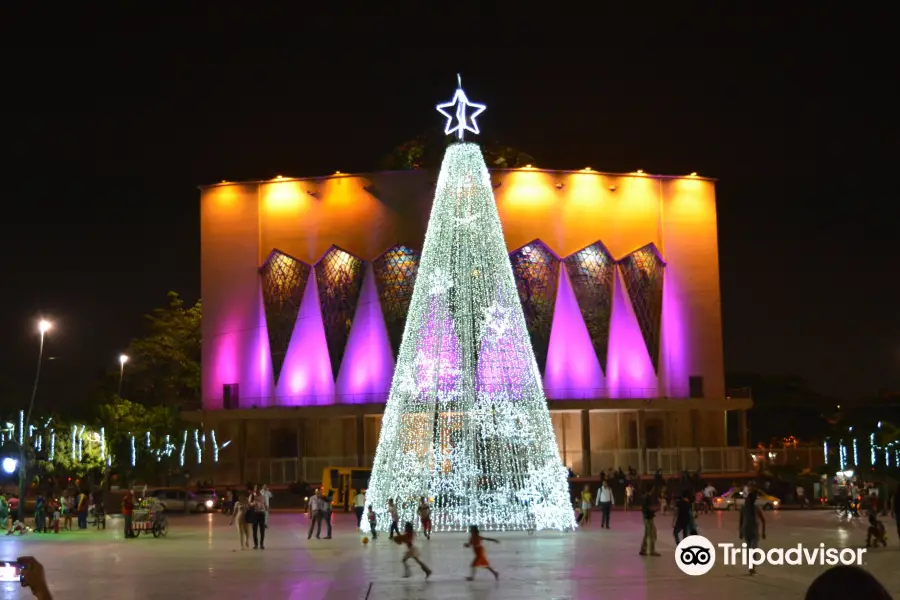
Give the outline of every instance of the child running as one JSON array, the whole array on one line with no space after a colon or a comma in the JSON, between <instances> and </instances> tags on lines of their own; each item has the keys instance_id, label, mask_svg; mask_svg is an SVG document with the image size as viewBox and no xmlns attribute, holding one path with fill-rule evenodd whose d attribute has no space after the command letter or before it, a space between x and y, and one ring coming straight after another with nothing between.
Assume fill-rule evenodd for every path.
<instances>
[{"instance_id":1,"label":"child running","mask_svg":"<svg viewBox=\"0 0 900 600\"><path fill-rule=\"evenodd\" d=\"M432 528L431 519L431 508L425 497L421 497L418 509L419 516L421 521L424 536L430 540Z\"/></svg>"},{"instance_id":2,"label":"child running","mask_svg":"<svg viewBox=\"0 0 900 600\"><path fill-rule=\"evenodd\" d=\"M414 530L412 522L406 522L403 535L396 535L393 539L398 545L405 544L407 548L402 560L404 568L404 578L411 577L411 572L407 561L411 559L418 563L425 574L425 578L428 579L432 573L431 569L420 560L418 551L414 544Z\"/></svg>"},{"instance_id":3,"label":"child running","mask_svg":"<svg viewBox=\"0 0 900 600\"><path fill-rule=\"evenodd\" d=\"M474 550L475 557L471 565L471 575L466 579L470 581L474 580L476 569L482 567L487 569L494 575L495 579L499 579L499 573L490 564L486 557L485 551L482 542L489 541L499 544L499 540L491 538L482 537L477 526L474 525L470 527L470 538L469 542L465 544L465 547L470 547Z\"/></svg>"},{"instance_id":4,"label":"child running","mask_svg":"<svg viewBox=\"0 0 900 600\"><path fill-rule=\"evenodd\" d=\"M377 539L376 523L377 525L376 515L371 505L367 508L367 518L369 522L371 536L373 541Z\"/></svg>"},{"instance_id":5,"label":"child running","mask_svg":"<svg viewBox=\"0 0 900 600\"><path fill-rule=\"evenodd\" d=\"M388 511L391 521L389 532L389 537L393 538L395 534L399 536L400 534L398 523L399 523L399 517L397 509L393 498L388 500Z\"/></svg>"},{"instance_id":6,"label":"child running","mask_svg":"<svg viewBox=\"0 0 900 600\"><path fill-rule=\"evenodd\" d=\"M877 519L876 513L870 512L868 517L869 519L869 525L867 535L866 547L876 547L880 544L885 547L887 547L887 538L884 524Z\"/></svg>"}]
</instances>

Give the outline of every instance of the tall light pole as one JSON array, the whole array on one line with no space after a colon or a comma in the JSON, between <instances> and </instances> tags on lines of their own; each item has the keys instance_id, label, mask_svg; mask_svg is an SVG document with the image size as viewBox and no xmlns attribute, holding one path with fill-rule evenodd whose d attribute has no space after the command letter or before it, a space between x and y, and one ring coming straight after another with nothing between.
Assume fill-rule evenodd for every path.
<instances>
[{"instance_id":1,"label":"tall light pole","mask_svg":"<svg viewBox=\"0 0 900 600\"><path fill-rule=\"evenodd\" d=\"M120 376L118 386L118 396L121 397L124 371L125 364L128 362L129 358L126 354L121 354L119 358L120 366Z\"/></svg>"},{"instance_id":2,"label":"tall light pole","mask_svg":"<svg viewBox=\"0 0 900 600\"><path fill-rule=\"evenodd\" d=\"M19 496L18 513L18 519L24 522L24 515L26 499L25 496L25 490L27 475L27 466L26 447L28 440L26 433L29 430L30 416L32 412L39 383L41 369L45 335L52 327L51 322L41 319L38 325L40 337L39 353L35 379L29 405L23 425L22 438L23 442L20 446L19 481L18 498Z\"/></svg>"}]
</instances>

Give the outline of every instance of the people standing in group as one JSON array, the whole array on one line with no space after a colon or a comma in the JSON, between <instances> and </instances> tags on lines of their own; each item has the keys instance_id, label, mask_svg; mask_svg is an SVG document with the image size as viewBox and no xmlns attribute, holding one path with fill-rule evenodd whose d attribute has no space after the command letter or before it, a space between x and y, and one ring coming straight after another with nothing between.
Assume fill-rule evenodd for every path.
<instances>
[{"instance_id":1,"label":"people standing in group","mask_svg":"<svg viewBox=\"0 0 900 600\"><path fill-rule=\"evenodd\" d=\"M39 494L37 497L35 504L35 531L38 533L46 533L46 509L47 507L43 495Z\"/></svg>"},{"instance_id":2,"label":"people standing in group","mask_svg":"<svg viewBox=\"0 0 900 600\"><path fill-rule=\"evenodd\" d=\"M411 572L407 561L411 559L419 564L427 580L432 573L431 569L424 563L420 560L418 550L413 543L415 537L413 524L410 522L406 522L403 535L398 534L392 538L399 545L404 544L408 547L402 559L402 563L404 568L404 577L407 578L411 576Z\"/></svg>"},{"instance_id":3,"label":"people standing in group","mask_svg":"<svg viewBox=\"0 0 900 600\"><path fill-rule=\"evenodd\" d=\"M316 531L316 538L320 540L321 529L321 525L324 514L324 501L322 497L320 489L316 489L314 495L310 499L308 504L307 515L310 520L310 525L308 535L308 539L312 538L314 527Z\"/></svg>"},{"instance_id":4,"label":"people standing in group","mask_svg":"<svg viewBox=\"0 0 900 600\"><path fill-rule=\"evenodd\" d=\"M79 529L87 529L88 506L89 506L87 493L79 489L75 502L77 518L77 525Z\"/></svg>"},{"instance_id":5,"label":"people standing in group","mask_svg":"<svg viewBox=\"0 0 900 600\"><path fill-rule=\"evenodd\" d=\"M267 519L266 515L267 511L265 499L261 489L257 486L249 501L253 516L251 520L254 549L265 549L265 536L267 527L266 523Z\"/></svg>"},{"instance_id":6,"label":"people standing in group","mask_svg":"<svg viewBox=\"0 0 900 600\"><path fill-rule=\"evenodd\" d=\"M650 488L644 495L642 503L642 516L644 528L642 542L639 554L643 556L661 556L655 549L655 545L657 538L657 529L655 523L655 516L658 506L659 492L654 488Z\"/></svg>"},{"instance_id":7,"label":"people standing in group","mask_svg":"<svg viewBox=\"0 0 900 600\"><path fill-rule=\"evenodd\" d=\"M760 539L766 539L766 525L764 516L762 510L757 506L758 494L755 485L751 484L748 487L748 493L743 506L741 509L739 519L739 536L747 545L748 549L758 548ZM751 568L749 572L752 576L756 574L755 568Z\"/></svg>"},{"instance_id":8,"label":"people standing in group","mask_svg":"<svg viewBox=\"0 0 900 600\"><path fill-rule=\"evenodd\" d=\"M122 503L122 512L124 519L124 538L133 538L135 537L132 525L133 512L134 506L134 495L133 491L129 490L126 493Z\"/></svg>"},{"instance_id":9,"label":"people standing in group","mask_svg":"<svg viewBox=\"0 0 900 600\"><path fill-rule=\"evenodd\" d=\"M76 505L74 496L72 495L70 491L66 491L61 500L61 504L63 508L63 519L64 517L63 529L68 530L72 529L73 514L74 514Z\"/></svg>"},{"instance_id":10,"label":"people standing in group","mask_svg":"<svg viewBox=\"0 0 900 600\"><path fill-rule=\"evenodd\" d=\"M357 529L361 529L361 522L363 518L365 510L365 504L366 498L364 490L358 488L353 500L354 506L354 510L357 520Z\"/></svg>"},{"instance_id":11,"label":"people standing in group","mask_svg":"<svg viewBox=\"0 0 900 600\"><path fill-rule=\"evenodd\" d=\"M624 510L626 511L633 506L634 500L634 489L633 485L630 480L625 487L625 491Z\"/></svg>"},{"instance_id":12,"label":"people standing in group","mask_svg":"<svg viewBox=\"0 0 900 600\"><path fill-rule=\"evenodd\" d=\"M388 502L388 511L391 522L389 533L389 538L393 538L395 535L400 535L399 526L399 517L397 509L393 497Z\"/></svg>"},{"instance_id":13,"label":"people standing in group","mask_svg":"<svg viewBox=\"0 0 900 600\"><path fill-rule=\"evenodd\" d=\"M422 525L423 535L430 540L432 527L431 520L431 508L426 498L424 496L420 498L418 509L419 517Z\"/></svg>"},{"instance_id":14,"label":"people standing in group","mask_svg":"<svg viewBox=\"0 0 900 600\"><path fill-rule=\"evenodd\" d=\"M583 489L581 492L581 518L580 525L585 526L589 524L590 520L590 510L592 503L592 493L589 484L585 484Z\"/></svg>"},{"instance_id":15,"label":"people standing in group","mask_svg":"<svg viewBox=\"0 0 900 600\"><path fill-rule=\"evenodd\" d=\"M614 498L612 490L609 485L609 480L608 478L602 481L602 484L597 496L597 504L601 509L601 528L610 528L610 515L612 506L614 502Z\"/></svg>"},{"instance_id":16,"label":"people standing in group","mask_svg":"<svg viewBox=\"0 0 900 600\"><path fill-rule=\"evenodd\" d=\"M250 525L246 519L249 506L249 501L247 496L241 496L238 500L233 502L232 518L229 525L236 525L239 535L239 547L242 549L249 549L250 545L249 541L250 537Z\"/></svg>"},{"instance_id":17,"label":"people standing in group","mask_svg":"<svg viewBox=\"0 0 900 600\"><path fill-rule=\"evenodd\" d=\"M492 538L482 537L477 526L474 525L470 527L470 537L469 542L465 544L465 547L471 547L475 555L471 567L471 573L467 580L472 581L474 579L477 568L485 568L494 575L496 581L499 577L499 572L492 567L487 559L483 545L484 540L499 544L499 540Z\"/></svg>"}]
</instances>

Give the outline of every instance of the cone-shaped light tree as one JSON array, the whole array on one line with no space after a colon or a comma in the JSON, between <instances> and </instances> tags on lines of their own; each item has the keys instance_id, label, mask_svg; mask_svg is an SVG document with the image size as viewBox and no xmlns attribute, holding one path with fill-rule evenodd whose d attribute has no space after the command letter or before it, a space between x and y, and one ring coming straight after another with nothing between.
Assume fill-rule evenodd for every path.
<instances>
[{"instance_id":1,"label":"cone-shaped light tree","mask_svg":"<svg viewBox=\"0 0 900 600\"><path fill-rule=\"evenodd\" d=\"M449 146L443 159L417 277L382 427L366 500L376 513L378 530L389 528L388 499L395 499L401 523L418 521L417 506L421 497L431 500L434 531L460 531L473 524L487 530L568 529L575 527L567 480L567 469L562 465L507 251L488 171L478 145L461 141L465 130L479 133L475 119L486 107L469 102L460 86L452 102L437 108L448 118L446 133L456 133L460 141ZM364 518L363 530L370 528Z\"/></svg>"}]
</instances>

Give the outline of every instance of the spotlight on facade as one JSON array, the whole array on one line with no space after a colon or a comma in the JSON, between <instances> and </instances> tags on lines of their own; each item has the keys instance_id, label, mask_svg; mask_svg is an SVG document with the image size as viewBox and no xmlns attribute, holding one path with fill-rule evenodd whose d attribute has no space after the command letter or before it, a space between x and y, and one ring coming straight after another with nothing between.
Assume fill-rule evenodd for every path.
<instances>
[{"instance_id":1,"label":"spotlight on facade","mask_svg":"<svg viewBox=\"0 0 900 600\"><path fill-rule=\"evenodd\" d=\"M275 179L278 180L280 180L284 178L282 175L276 175Z\"/></svg>"},{"instance_id":2,"label":"spotlight on facade","mask_svg":"<svg viewBox=\"0 0 900 600\"><path fill-rule=\"evenodd\" d=\"M644 174L644 171L641 169L639 169L635 172L640 175L640 174Z\"/></svg>"},{"instance_id":3,"label":"spotlight on facade","mask_svg":"<svg viewBox=\"0 0 900 600\"><path fill-rule=\"evenodd\" d=\"M14 458L10 457L6 457L2 459L2 468L5 473L10 474L14 473L17 469L18 465L18 460Z\"/></svg>"},{"instance_id":4,"label":"spotlight on facade","mask_svg":"<svg viewBox=\"0 0 900 600\"><path fill-rule=\"evenodd\" d=\"M590 172L594 170L590 167L585 167L583 170L583 171L588 172Z\"/></svg>"},{"instance_id":5,"label":"spotlight on facade","mask_svg":"<svg viewBox=\"0 0 900 600\"><path fill-rule=\"evenodd\" d=\"M697 172L692 172L690 175L690 177L697 177Z\"/></svg>"}]
</instances>

